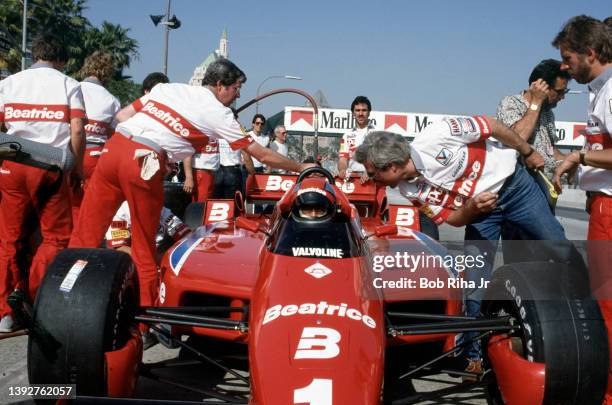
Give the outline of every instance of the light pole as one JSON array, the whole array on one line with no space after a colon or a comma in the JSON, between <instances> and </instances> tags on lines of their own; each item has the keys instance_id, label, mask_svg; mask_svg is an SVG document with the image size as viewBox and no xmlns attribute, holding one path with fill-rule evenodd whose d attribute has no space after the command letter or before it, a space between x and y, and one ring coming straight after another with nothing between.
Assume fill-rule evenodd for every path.
<instances>
[{"instance_id":1,"label":"light pole","mask_svg":"<svg viewBox=\"0 0 612 405\"><path fill-rule=\"evenodd\" d=\"M23 14L22 37L22 51L21 66L21 70L25 70L26 68L26 52L27 30L27 8L28 0L24 0L23 9Z\"/></svg>"},{"instance_id":2,"label":"light pole","mask_svg":"<svg viewBox=\"0 0 612 405\"><path fill-rule=\"evenodd\" d=\"M167 9L165 15L150 15L150 17L156 27L159 23L160 24L165 26L164 42L164 52L163 73L167 76L168 55L169 37L169 33L170 29L178 29L181 25L180 19L179 21L174 14L171 19L170 17L171 0L167 0ZM165 17L164 21L161 20Z\"/></svg>"},{"instance_id":3,"label":"light pole","mask_svg":"<svg viewBox=\"0 0 612 405\"><path fill-rule=\"evenodd\" d=\"M263 85L267 80L275 78L282 78L292 80L302 80L302 77L287 75L273 75L265 78L259 85L257 89L256 96L257 97L259 96L260 90ZM256 114L260 113L258 109L259 105L259 101L257 101L256 104Z\"/></svg>"}]
</instances>

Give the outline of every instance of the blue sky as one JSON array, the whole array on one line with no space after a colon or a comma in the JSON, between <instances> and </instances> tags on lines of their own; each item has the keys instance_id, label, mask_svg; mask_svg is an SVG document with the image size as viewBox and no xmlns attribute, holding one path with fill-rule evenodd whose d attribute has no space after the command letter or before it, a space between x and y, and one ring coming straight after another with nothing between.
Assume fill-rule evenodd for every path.
<instances>
[{"instance_id":1,"label":"blue sky","mask_svg":"<svg viewBox=\"0 0 612 405\"><path fill-rule=\"evenodd\" d=\"M243 89L239 105L253 98L261 81L271 75L292 75L304 77L302 81L271 79L262 87L262 92L281 87L298 87L312 94L320 88L333 108L348 108L355 95L368 95L375 110L461 114L493 114L502 96L516 93L527 87L527 79L533 67L542 59L560 57L550 43L565 21L574 15L586 14L600 19L612 15L612 2L607 0L555 1L441 1L376 1L312 0L307 2L287 1L245 1L173 0L171 12L181 20L183 26L170 32L169 75L172 81L187 82L198 64L217 46L224 27L228 28L230 58L247 73L248 80ZM164 14L167 0L89 0L85 14L96 26L107 20L127 27L140 46L140 58L125 72L140 82L150 71L161 71L163 58L163 29L152 24L148 14ZM558 120L584 121L587 99L586 94L571 94L555 109ZM272 97L260 105L260 110L269 116L286 105L304 105L299 96L282 95ZM585 90L584 86L571 82L570 89ZM248 121L253 110L242 116Z\"/></svg>"}]
</instances>

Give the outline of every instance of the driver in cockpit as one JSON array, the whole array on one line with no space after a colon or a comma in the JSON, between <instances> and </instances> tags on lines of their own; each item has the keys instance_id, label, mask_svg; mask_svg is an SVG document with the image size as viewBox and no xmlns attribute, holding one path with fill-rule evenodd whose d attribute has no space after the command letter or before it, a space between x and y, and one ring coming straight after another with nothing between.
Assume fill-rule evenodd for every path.
<instances>
[{"instance_id":1,"label":"driver in cockpit","mask_svg":"<svg viewBox=\"0 0 612 405\"><path fill-rule=\"evenodd\" d=\"M299 186L295 191L293 214L298 217L304 219L319 220L332 217L336 210L336 194L332 186L323 178L309 178L302 181Z\"/></svg>"}]
</instances>

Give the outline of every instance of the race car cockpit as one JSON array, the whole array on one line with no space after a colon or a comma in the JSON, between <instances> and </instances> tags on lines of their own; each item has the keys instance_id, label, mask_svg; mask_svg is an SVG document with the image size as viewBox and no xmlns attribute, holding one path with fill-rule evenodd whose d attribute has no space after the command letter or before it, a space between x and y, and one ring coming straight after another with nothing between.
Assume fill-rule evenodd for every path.
<instances>
[{"instance_id":1,"label":"race car cockpit","mask_svg":"<svg viewBox=\"0 0 612 405\"><path fill-rule=\"evenodd\" d=\"M360 237L350 225L350 216L351 208L347 199L335 186L326 179L328 172L319 168L312 173L320 172L325 177L312 177L299 179L294 186L283 198L278 207L281 215L285 220L279 221L279 225L270 239L270 248L272 252L283 255L293 256L320 257L321 253L332 252L336 258L356 257L364 255L358 241Z\"/></svg>"}]
</instances>

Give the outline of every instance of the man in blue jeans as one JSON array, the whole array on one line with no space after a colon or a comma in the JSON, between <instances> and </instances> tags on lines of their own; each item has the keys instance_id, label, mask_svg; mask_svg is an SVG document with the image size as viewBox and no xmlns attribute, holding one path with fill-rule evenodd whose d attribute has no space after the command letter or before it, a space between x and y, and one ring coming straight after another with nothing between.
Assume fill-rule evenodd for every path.
<instances>
[{"instance_id":1,"label":"man in blue jeans","mask_svg":"<svg viewBox=\"0 0 612 405\"><path fill-rule=\"evenodd\" d=\"M466 271L466 278L480 284L480 279L490 279L496 245L504 222L508 222L532 235L534 239L556 241L549 244L548 256L559 262L571 262L575 251L566 239L563 228L551 212L542 193L533 179L517 161L518 154L523 155L526 167L540 169L545 161L524 139L495 119L483 116L468 117L447 117L439 123L429 126L409 144L401 135L380 131L370 133L355 153L356 160L365 165L369 177L382 184L393 187L399 186L399 192L438 224L445 222L454 226L465 226L466 254L475 256L484 254L492 261L487 261L485 267L477 271ZM464 290L465 314L472 316L479 315L483 289ZM480 372L482 366L480 344L475 341L468 349L468 372ZM466 337L471 338L478 334L469 332Z\"/></svg>"}]
</instances>

